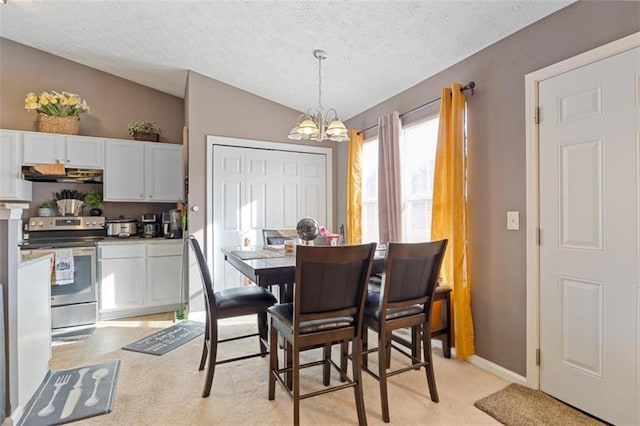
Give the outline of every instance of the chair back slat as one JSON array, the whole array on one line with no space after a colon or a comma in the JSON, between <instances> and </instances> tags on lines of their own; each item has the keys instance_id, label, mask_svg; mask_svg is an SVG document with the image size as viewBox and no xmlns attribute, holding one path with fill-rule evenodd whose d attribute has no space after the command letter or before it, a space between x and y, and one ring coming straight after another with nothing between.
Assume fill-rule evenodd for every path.
<instances>
[{"instance_id":1,"label":"chair back slat","mask_svg":"<svg viewBox=\"0 0 640 426\"><path fill-rule=\"evenodd\" d=\"M288 240L295 240L297 237L297 231L294 229L262 229L263 243L264 246L273 245L282 245Z\"/></svg>"},{"instance_id":2,"label":"chair back slat","mask_svg":"<svg viewBox=\"0 0 640 426\"><path fill-rule=\"evenodd\" d=\"M375 244L363 244L365 245L332 247L326 246L297 246L296 261L296 274L294 292L296 322L300 321L300 316L304 315L304 320L325 318L329 317L355 313L361 311L370 273L373 256L375 249Z\"/></svg>"},{"instance_id":3,"label":"chair back slat","mask_svg":"<svg viewBox=\"0 0 640 426\"><path fill-rule=\"evenodd\" d=\"M387 249L386 274L383 286L384 296L388 304L398 306L404 301L406 305L418 303L424 303L434 295L440 269L446 248L447 240L441 240L432 242L407 244L397 243L389 243Z\"/></svg>"}]
</instances>

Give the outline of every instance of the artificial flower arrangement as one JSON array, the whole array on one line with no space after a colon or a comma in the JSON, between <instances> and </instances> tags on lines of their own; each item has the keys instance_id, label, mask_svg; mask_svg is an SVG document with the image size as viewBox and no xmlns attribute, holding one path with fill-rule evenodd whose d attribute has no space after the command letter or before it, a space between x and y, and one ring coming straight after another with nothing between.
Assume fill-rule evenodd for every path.
<instances>
[{"instance_id":1,"label":"artificial flower arrangement","mask_svg":"<svg viewBox=\"0 0 640 426\"><path fill-rule=\"evenodd\" d=\"M39 95L33 92L28 93L25 99L25 109L30 110L35 110L49 116L61 117L76 116L89 111L89 107L86 101L82 99L76 94L63 91L62 93L52 91L51 93L42 91Z\"/></svg>"}]
</instances>

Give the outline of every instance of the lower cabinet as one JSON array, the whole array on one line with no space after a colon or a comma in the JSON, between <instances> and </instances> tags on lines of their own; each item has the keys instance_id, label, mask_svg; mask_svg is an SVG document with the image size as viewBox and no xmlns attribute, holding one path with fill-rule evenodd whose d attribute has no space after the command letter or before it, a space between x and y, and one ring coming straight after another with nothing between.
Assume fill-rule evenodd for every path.
<instances>
[{"instance_id":1,"label":"lower cabinet","mask_svg":"<svg viewBox=\"0 0 640 426\"><path fill-rule=\"evenodd\" d=\"M182 241L162 242L145 243L139 242L105 243L99 244L99 307L101 319L109 319L171 311L177 309L180 303L182 255Z\"/></svg>"}]
</instances>

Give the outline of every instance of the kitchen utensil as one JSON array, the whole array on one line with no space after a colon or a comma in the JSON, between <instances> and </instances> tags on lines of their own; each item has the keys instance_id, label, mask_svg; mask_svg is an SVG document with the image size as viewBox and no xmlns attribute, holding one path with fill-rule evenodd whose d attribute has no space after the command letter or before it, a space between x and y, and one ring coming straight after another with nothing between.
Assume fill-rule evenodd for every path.
<instances>
[{"instance_id":1,"label":"kitchen utensil","mask_svg":"<svg viewBox=\"0 0 640 426\"><path fill-rule=\"evenodd\" d=\"M182 238L182 218L180 210L176 209L172 209L169 211L170 219L169 234L164 237L172 239L178 239Z\"/></svg>"},{"instance_id":2,"label":"kitchen utensil","mask_svg":"<svg viewBox=\"0 0 640 426\"><path fill-rule=\"evenodd\" d=\"M54 400L60 389L62 387L68 383L72 374L66 374L68 375L59 376L54 384L54 391L52 396L48 404L42 409L38 412L38 416L43 417L49 415L55 411L55 407L53 404Z\"/></svg>"},{"instance_id":3,"label":"kitchen utensil","mask_svg":"<svg viewBox=\"0 0 640 426\"><path fill-rule=\"evenodd\" d=\"M92 394L90 398L85 401L84 405L88 407L94 406L99 402L99 398L96 395L97 389L103 377L105 377L110 371L106 368L100 368L93 373L91 377L95 380L94 389Z\"/></svg>"},{"instance_id":4,"label":"kitchen utensil","mask_svg":"<svg viewBox=\"0 0 640 426\"><path fill-rule=\"evenodd\" d=\"M65 199L61 200L57 200L56 202L60 216L77 216L81 214L84 206L84 202L80 200L76 199Z\"/></svg>"},{"instance_id":5,"label":"kitchen utensil","mask_svg":"<svg viewBox=\"0 0 640 426\"><path fill-rule=\"evenodd\" d=\"M60 419L64 419L72 414L79 400L82 393L82 381L84 376L91 368L82 368L78 371L79 373L79 377L71 390L68 395L60 417Z\"/></svg>"}]
</instances>

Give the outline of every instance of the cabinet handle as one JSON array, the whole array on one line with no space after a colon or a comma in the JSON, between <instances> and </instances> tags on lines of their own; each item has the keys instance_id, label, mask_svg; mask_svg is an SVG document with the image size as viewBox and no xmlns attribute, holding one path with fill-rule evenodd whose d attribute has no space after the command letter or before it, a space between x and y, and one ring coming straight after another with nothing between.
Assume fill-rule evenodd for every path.
<instances>
[{"instance_id":1,"label":"cabinet handle","mask_svg":"<svg viewBox=\"0 0 640 426\"><path fill-rule=\"evenodd\" d=\"M141 195L138 197L143 198L143 194L139 194Z\"/></svg>"}]
</instances>

